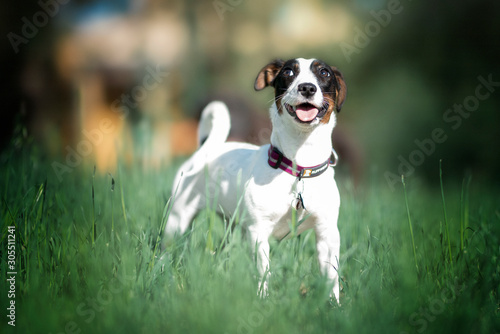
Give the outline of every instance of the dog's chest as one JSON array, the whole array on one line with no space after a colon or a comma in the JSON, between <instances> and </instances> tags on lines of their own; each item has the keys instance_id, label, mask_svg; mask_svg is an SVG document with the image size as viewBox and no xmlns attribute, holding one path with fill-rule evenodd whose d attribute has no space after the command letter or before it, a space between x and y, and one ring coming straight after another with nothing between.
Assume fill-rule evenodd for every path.
<instances>
[{"instance_id":1,"label":"dog's chest","mask_svg":"<svg viewBox=\"0 0 500 334\"><path fill-rule=\"evenodd\" d=\"M291 228L295 228L297 235L308 229L313 228L318 218L328 215L332 207L339 207L336 185L333 176L333 170L331 169L319 177L299 181L284 172L273 178L271 183L266 182L265 177L256 178L248 185L246 201L247 210L252 213L252 218L258 221L267 221L275 238L281 239L291 235Z\"/></svg>"}]
</instances>

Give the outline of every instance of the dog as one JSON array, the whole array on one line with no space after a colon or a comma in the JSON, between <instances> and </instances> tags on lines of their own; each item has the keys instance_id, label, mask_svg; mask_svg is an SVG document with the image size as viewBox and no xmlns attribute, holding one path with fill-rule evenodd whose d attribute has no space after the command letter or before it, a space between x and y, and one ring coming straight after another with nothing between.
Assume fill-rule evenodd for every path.
<instances>
[{"instance_id":1,"label":"dog","mask_svg":"<svg viewBox=\"0 0 500 334\"><path fill-rule=\"evenodd\" d=\"M242 223L257 254L257 266L260 276L258 291L260 295L268 296L269 240L271 236L281 240L294 233L299 234L312 227L316 234L318 260L322 271L333 285L331 296L339 302L339 281L338 266L340 237L337 225L340 203L340 195L334 178L335 152L332 148L331 137L336 121L336 113L340 112L346 96L346 84L340 71L320 60L298 58L285 61L278 59L271 62L258 73L254 86L257 92L271 85L275 92L274 101L269 111L273 128L269 144L260 147L246 143L226 142L230 127L230 116L226 105L219 101L210 102L203 110L198 130L199 148L180 168L176 174L169 216L165 230L166 239L185 232L196 214L206 206L208 193L214 194L223 213L247 212ZM292 210L296 210L296 221L301 223L291 232Z\"/></svg>"}]
</instances>

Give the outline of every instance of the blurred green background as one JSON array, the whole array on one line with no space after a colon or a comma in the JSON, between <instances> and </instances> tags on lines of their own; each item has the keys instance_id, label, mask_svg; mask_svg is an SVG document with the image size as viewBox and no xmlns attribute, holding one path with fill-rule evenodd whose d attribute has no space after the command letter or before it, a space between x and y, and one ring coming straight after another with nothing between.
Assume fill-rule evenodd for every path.
<instances>
[{"instance_id":1,"label":"blurred green background","mask_svg":"<svg viewBox=\"0 0 500 334\"><path fill-rule=\"evenodd\" d=\"M0 4L0 24L4 37L0 53L4 86L1 91L2 149L15 146L19 150L27 140L35 140L49 157L55 157L64 164L72 149L83 157L96 162L100 171L112 171L121 157L132 164L137 163L146 168L158 168L195 150L196 117L203 103L214 97L225 99L235 114L235 139L264 143L270 131L265 117L272 97L271 90L261 93L253 92L253 81L258 71L273 58L312 57L323 59L343 71L348 87L348 97L339 118L337 145L349 173L360 182L367 175L383 180L391 188L395 186L394 178L401 173L419 176L433 184L439 180L438 161L442 158L444 174L461 178L467 173L498 186L500 165L499 99L500 3L496 1L319 1L277 1L251 0L191 1L132 0L111 1L44 0L16 6L10 2ZM88 138L83 133L96 133L103 119L112 122L114 131L95 137L91 150L81 143Z\"/></svg>"},{"instance_id":2,"label":"blurred green background","mask_svg":"<svg viewBox=\"0 0 500 334\"><path fill-rule=\"evenodd\" d=\"M87 332L174 333L204 332L349 333L500 333L499 195L500 55L500 1L366 1L160 0L112 1L44 0L21 3L0 2L1 56L3 87L1 93L0 167L2 196L0 258L7 262L7 226L15 226L17 327L1 326L25 333ZM267 112L273 97L272 89L257 93L252 88L257 73L271 58L317 57L341 69L349 90L334 133L334 145L341 157L336 178L343 198L338 226L342 234L341 269L342 307L330 306L325 282L317 268L313 233L272 246L272 292L268 300L256 297L253 261L239 223L227 238L226 227L208 210L197 217L192 230L159 258L159 246L176 165L196 148L196 119L203 105L215 97L229 103L233 124L231 139L265 144L271 132ZM7 305L7 270L0 270L0 305ZM247 319L259 309L263 314L258 326L247 327ZM111 298L90 308L96 298L112 291ZM402 189L399 174L407 174L407 189ZM439 188L439 159L443 167L443 186ZM353 188L349 176L361 187Z\"/></svg>"}]
</instances>

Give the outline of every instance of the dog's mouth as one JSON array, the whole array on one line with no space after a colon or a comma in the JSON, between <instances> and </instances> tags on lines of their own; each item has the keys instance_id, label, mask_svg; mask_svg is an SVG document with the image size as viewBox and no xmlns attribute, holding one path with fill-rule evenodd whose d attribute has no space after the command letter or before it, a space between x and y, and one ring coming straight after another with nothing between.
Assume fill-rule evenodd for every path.
<instances>
[{"instance_id":1,"label":"dog's mouth","mask_svg":"<svg viewBox=\"0 0 500 334\"><path fill-rule=\"evenodd\" d=\"M295 118L298 122L303 123L311 123L315 120L323 117L328 109L329 105L326 101L322 106L318 108L318 107L312 104L308 103L299 104L294 106L285 103L285 106L288 113Z\"/></svg>"}]
</instances>

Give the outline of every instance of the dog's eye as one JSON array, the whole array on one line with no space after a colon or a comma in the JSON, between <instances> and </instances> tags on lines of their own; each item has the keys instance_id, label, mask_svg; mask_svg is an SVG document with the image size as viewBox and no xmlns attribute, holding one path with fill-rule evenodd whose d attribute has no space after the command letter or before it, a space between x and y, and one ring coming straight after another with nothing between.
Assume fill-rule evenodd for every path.
<instances>
[{"instance_id":1,"label":"dog's eye","mask_svg":"<svg viewBox=\"0 0 500 334\"><path fill-rule=\"evenodd\" d=\"M294 73L292 69L284 69L283 74L283 76L287 77L291 77L294 76Z\"/></svg>"},{"instance_id":2,"label":"dog's eye","mask_svg":"<svg viewBox=\"0 0 500 334\"><path fill-rule=\"evenodd\" d=\"M323 69L320 69L319 74L323 77L328 77L330 76L330 72L325 68L321 68Z\"/></svg>"}]
</instances>

